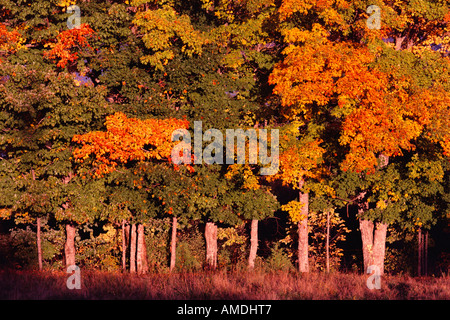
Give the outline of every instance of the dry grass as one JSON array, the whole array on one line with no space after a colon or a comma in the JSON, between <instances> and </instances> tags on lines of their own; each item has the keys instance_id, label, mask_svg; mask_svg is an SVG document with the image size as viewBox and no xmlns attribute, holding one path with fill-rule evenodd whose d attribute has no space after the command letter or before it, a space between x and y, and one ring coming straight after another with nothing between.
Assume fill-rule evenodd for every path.
<instances>
[{"instance_id":1,"label":"dry grass","mask_svg":"<svg viewBox=\"0 0 450 320\"><path fill-rule=\"evenodd\" d=\"M450 276L435 278L415 278L404 276L383 276L380 290L369 290L366 285L367 276L363 275L338 273L330 274L313 273L304 275L293 273L234 272L230 273L220 271L215 272L161 274L153 274L141 276L126 274L91 271L81 271L81 278L82 288L78 290L69 290L66 286L66 281L69 275L63 272L48 272L8 271L2 270L0 274L0 299L167 299L171 300L188 299L204 299L213 300L220 299L257 300L261 299L274 300L309 299L450 299Z\"/></svg>"}]
</instances>

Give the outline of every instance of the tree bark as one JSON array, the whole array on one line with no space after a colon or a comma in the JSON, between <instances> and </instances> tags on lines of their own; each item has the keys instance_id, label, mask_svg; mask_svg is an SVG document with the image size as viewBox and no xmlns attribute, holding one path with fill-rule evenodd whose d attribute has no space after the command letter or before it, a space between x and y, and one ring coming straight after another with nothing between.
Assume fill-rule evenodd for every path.
<instances>
[{"instance_id":1,"label":"tree bark","mask_svg":"<svg viewBox=\"0 0 450 320\"><path fill-rule=\"evenodd\" d=\"M374 225L372 221L360 219L360 227L362 240L363 250L364 273L367 273L368 267L372 265L375 265L379 267L380 275L384 275L384 269L385 247L386 237L388 224L380 222L378 222Z\"/></svg>"},{"instance_id":2,"label":"tree bark","mask_svg":"<svg viewBox=\"0 0 450 320\"><path fill-rule=\"evenodd\" d=\"M124 273L126 270L126 236L125 227L126 221L124 218L122 221L122 269Z\"/></svg>"},{"instance_id":3,"label":"tree bark","mask_svg":"<svg viewBox=\"0 0 450 320\"><path fill-rule=\"evenodd\" d=\"M251 222L251 230L250 249L248 267L249 269L253 269L255 265L256 255L257 257L258 239L258 220L254 219Z\"/></svg>"},{"instance_id":4,"label":"tree bark","mask_svg":"<svg viewBox=\"0 0 450 320\"><path fill-rule=\"evenodd\" d=\"M359 224L360 224L361 237L362 241L363 260L364 266L364 273L366 273L370 265L373 265L373 258L372 254L373 250L373 233L374 225L372 221L368 220L364 220L360 218Z\"/></svg>"},{"instance_id":5,"label":"tree bark","mask_svg":"<svg viewBox=\"0 0 450 320\"><path fill-rule=\"evenodd\" d=\"M426 277L428 274L428 236L429 234L428 229L425 234L424 254L424 273Z\"/></svg>"},{"instance_id":6,"label":"tree bark","mask_svg":"<svg viewBox=\"0 0 450 320\"><path fill-rule=\"evenodd\" d=\"M327 210L327 215L326 234L326 269L328 274L330 271L330 266L329 251L329 247L330 229L330 212L331 211Z\"/></svg>"},{"instance_id":7,"label":"tree bark","mask_svg":"<svg viewBox=\"0 0 450 320\"><path fill-rule=\"evenodd\" d=\"M37 231L36 235L37 239L36 238L37 245L38 263L39 271L42 271L42 258L41 239L41 221L40 217L37 217ZM37 180L36 179L36 177L34 169L31 169L31 172L33 181Z\"/></svg>"},{"instance_id":8,"label":"tree bark","mask_svg":"<svg viewBox=\"0 0 450 320\"><path fill-rule=\"evenodd\" d=\"M75 265L75 236L76 230L75 226L72 225L68 223L66 225L66 232L65 253L65 257L66 267L68 267L72 265Z\"/></svg>"},{"instance_id":9,"label":"tree bark","mask_svg":"<svg viewBox=\"0 0 450 320\"><path fill-rule=\"evenodd\" d=\"M210 268L214 270L217 266L217 226L215 223L211 222L207 222L205 228L206 251L206 262L209 267Z\"/></svg>"},{"instance_id":10,"label":"tree bark","mask_svg":"<svg viewBox=\"0 0 450 320\"><path fill-rule=\"evenodd\" d=\"M130 243L130 240L131 228L130 224L127 223L125 226L125 235L126 247L129 247Z\"/></svg>"},{"instance_id":11,"label":"tree bark","mask_svg":"<svg viewBox=\"0 0 450 320\"><path fill-rule=\"evenodd\" d=\"M399 36L395 38L395 50L399 51L400 49L401 51L403 41L405 40L406 36L401 37Z\"/></svg>"},{"instance_id":12,"label":"tree bark","mask_svg":"<svg viewBox=\"0 0 450 320\"><path fill-rule=\"evenodd\" d=\"M39 270L42 271L43 267L42 262L42 258L41 239L41 218L38 217L37 220L37 244L38 262Z\"/></svg>"},{"instance_id":13,"label":"tree bark","mask_svg":"<svg viewBox=\"0 0 450 320\"><path fill-rule=\"evenodd\" d=\"M362 217L364 213L369 207L368 202L363 200L366 194L366 191L359 193L357 198L359 202L358 205L358 214L360 221L360 227L363 249L364 273L367 273L369 266L374 265L378 266L380 274L378 275L383 275L384 271L385 245L388 224L379 221L374 225L373 221L365 220ZM389 164L389 156L380 153L379 158L379 165L376 169L381 170ZM401 46L402 39L397 39L396 46Z\"/></svg>"},{"instance_id":14,"label":"tree bark","mask_svg":"<svg viewBox=\"0 0 450 320\"><path fill-rule=\"evenodd\" d=\"M301 211L303 218L302 220L298 222L298 264L299 272L309 272L309 268L308 241L308 222L309 200L309 193L303 193L299 191L299 202L303 204ZM304 183L303 179L299 183L299 189L301 189Z\"/></svg>"},{"instance_id":15,"label":"tree bark","mask_svg":"<svg viewBox=\"0 0 450 320\"><path fill-rule=\"evenodd\" d=\"M135 273L136 271L136 224L132 224L131 226L130 243L130 273Z\"/></svg>"},{"instance_id":16,"label":"tree bark","mask_svg":"<svg viewBox=\"0 0 450 320\"><path fill-rule=\"evenodd\" d=\"M172 271L175 269L176 261L176 252L177 232L177 218L174 216L172 220L172 229L171 240L170 259L170 271Z\"/></svg>"},{"instance_id":17,"label":"tree bark","mask_svg":"<svg viewBox=\"0 0 450 320\"><path fill-rule=\"evenodd\" d=\"M373 251L373 260L374 264L378 266L380 271L380 275L384 275L384 269L385 249L386 237L388 224L380 222L377 222L376 225L374 238Z\"/></svg>"},{"instance_id":18,"label":"tree bark","mask_svg":"<svg viewBox=\"0 0 450 320\"><path fill-rule=\"evenodd\" d=\"M421 228L419 228L418 233L418 276L421 276L422 274L422 246L422 233Z\"/></svg>"},{"instance_id":19,"label":"tree bark","mask_svg":"<svg viewBox=\"0 0 450 320\"><path fill-rule=\"evenodd\" d=\"M137 228L137 273L140 274L146 274L148 271L148 267L146 249L144 224L139 224Z\"/></svg>"}]
</instances>

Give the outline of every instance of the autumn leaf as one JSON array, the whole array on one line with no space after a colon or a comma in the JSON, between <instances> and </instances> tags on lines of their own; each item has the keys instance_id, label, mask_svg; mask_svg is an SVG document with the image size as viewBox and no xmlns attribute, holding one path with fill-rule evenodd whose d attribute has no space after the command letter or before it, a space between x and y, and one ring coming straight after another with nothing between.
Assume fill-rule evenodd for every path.
<instances>
[{"instance_id":1,"label":"autumn leaf","mask_svg":"<svg viewBox=\"0 0 450 320\"><path fill-rule=\"evenodd\" d=\"M177 143L171 140L173 131L182 128L187 129L189 125L188 121L170 118L171 119L149 119L143 120L132 118L127 118L125 114L118 112L106 118L106 132L102 131L96 131L74 136L73 141L82 145L81 147L74 150L74 158L78 161L84 160L91 156L95 157L92 164L96 169L97 176L114 171L118 164L123 164L133 160L164 159L169 160L173 146Z\"/></svg>"},{"instance_id":2,"label":"autumn leaf","mask_svg":"<svg viewBox=\"0 0 450 320\"><path fill-rule=\"evenodd\" d=\"M67 64L77 60L79 52L82 50L90 47L88 40L91 37L96 33L91 29L88 24L81 24L80 27L62 31L57 37L57 42L53 45L52 49L44 53L45 57L56 62L58 67L65 68Z\"/></svg>"}]
</instances>

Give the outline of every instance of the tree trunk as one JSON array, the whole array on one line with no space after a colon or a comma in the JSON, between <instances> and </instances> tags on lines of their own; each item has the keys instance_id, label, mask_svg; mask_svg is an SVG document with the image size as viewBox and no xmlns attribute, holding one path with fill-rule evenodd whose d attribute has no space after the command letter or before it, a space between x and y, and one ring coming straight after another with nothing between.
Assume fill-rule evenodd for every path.
<instances>
[{"instance_id":1,"label":"tree trunk","mask_svg":"<svg viewBox=\"0 0 450 320\"><path fill-rule=\"evenodd\" d=\"M326 269L328 274L330 271L330 266L329 251L329 247L330 229L330 212L331 211L327 210L327 215L326 234Z\"/></svg>"},{"instance_id":2,"label":"tree trunk","mask_svg":"<svg viewBox=\"0 0 450 320\"><path fill-rule=\"evenodd\" d=\"M124 273L126 270L126 238L125 233L126 235L125 228L125 224L126 222L124 218L122 221L122 269Z\"/></svg>"},{"instance_id":3,"label":"tree trunk","mask_svg":"<svg viewBox=\"0 0 450 320\"><path fill-rule=\"evenodd\" d=\"M373 251L373 260L374 264L378 266L380 271L380 275L384 274L385 247L387 230L388 224L380 222L379 221L376 225L374 238Z\"/></svg>"},{"instance_id":4,"label":"tree trunk","mask_svg":"<svg viewBox=\"0 0 450 320\"><path fill-rule=\"evenodd\" d=\"M138 237L137 242L137 273L140 274L146 274L148 271L147 255L146 251L145 234L144 226L143 224L139 224L137 228L137 233Z\"/></svg>"},{"instance_id":5,"label":"tree trunk","mask_svg":"<svg viewBox=\"0 0 450 320\"><path fill-rule=\"evenodd\" d=\"M37 244L38 262L39 269L41 272L43 268L42 263L42 258L41 239L41 218L38 217L37 220Z\"/></svg>"},{"instance_id":6,"label":"tree trunk","mask_svg":"<svg viewBox=\"0 0 450 320\"><path fill-rule=\"evenodd\" d=\"M372 221L368 220L364 220L360 218L359 224L360 224L361 237L362 241L363 260L364 266L364 273L366 273L370 265L373 265L372 255L373 249L373 233L374 225Z\"/></svg>"},{"instance_id":7,"label":"tree trunk","mask_svg":"<svg viewBox=\"0 0 450 320\"><path fill-rule=\"evenodd\" d=\"M428 236L429 234L428 229L425 234L424 255L424 273L426 277L428 274Z\"/></svg>"},{"instance_id":8,"label":"tree trunk","mask_svg":"<svg viewBox=\"0 0 450 320\"><path fill-rule=\"evenodd\" d=\"M70 266L75 265L75 236L76 230L75 226L72 225L68 223L66 225L66 232L65 253L65 257L66 267Z\"/></svg>"},{"instance_id":9,"label":"tree trunk","mask_svg":"<svg viewBox=\"0 0 450 320\"><path fill-rule=\"evenodd\" d=\"M135 273L136 271L136 224L132 224L131 226L130 243L130 273Z\"/></svg>"},{"instance_id":10,"label":"tree trunk","mask_svg":"<svg viewBox=\"0 0 450 320\"><path fill-rule=\"evenodd\" d=\"M214 270L217 266L217 226L215 223L211 222L207 222L205 228L206 251L206 262L209 267L210 268Z\"/></svg>"},{"instance_id":11,"label":"tree trunk","mask_svg":"<svg viewBox=\"0 0 450 320\"><path fill-rule=\"evenodd\" d=\"M309 260L308 249L308 222L309 200L309 193L303 193L299 191L299 202L303 204L301 211L303 218L302 220L298 222L298 264L299 272L309 272L309 263L308 258ZM304 183L303 180L299 182L299 189L301 189Z\"/></svg>"},{"instance_id":12,"label":"tree trunk","mask_svg":"<svg viewBox=\"0 0 450 320\"><path fill-rule=\"evenodd\" d=\"M365 220L362 217L364 213L369 207L368 202L363 200L367 192L361 192L357 198L359 201L358 215L360 220L360 228L362 240L364 268L364 273L368 273L368 267L375 264L379 269L379 275L383 275L384 271L385 245L388 224L379 221L374 225L373 221ZM389 164L389 156L380 153L379 158L379 164L377 169L381 170ZM396 44L401 46L401 41Z\"/></svg>"},{"instance_id":13,"label":"tree trunk","mask_svg":"<svg viewBox=\"0 0 450 320\"><path fill-rule=\"evenodd\" d=\"M37 234L36 232L37 240L36 238L37 245L38 263L39 271L42 271L42 258L41 239L41 220L39 216L37 219ZM34 169L31 169L31 172L33 181L37 180L36 179L36 177Z\"/></svg>"},{"instance_id":14,"label":"tree trunk","mask_svg":"<svg viewBox=\"0 0 450 320\"><path fill-rule=\"evenodd\" d=\"M130 243L130 240L131 228L130 224L127 223L125 226L125 235L126 247L129 247Z\"/></svg>"},{"instance_id":15,"label":"tree trunk","mask_svg":"<svg viewBox=\"0 0 450 320\"><path fill-rule=\"evenodd\" d=\"M177 218L174 216L172 220L172 232L171 237L170 262L170 271L173 271L175 267L176 263L176 252L177 232Z\"/></svg>"},{"instance_id":16,"label":"tree trunk","mask_svg":"<svg viewBox=\"0 0 450 320\"><path fill-rule=\"evenodd\" d=\"M364 273L367 273L368 267L372 265L376 265L379 269L380 275L383 275L384 271L385 245L388 224L380 222L378 222L374 225L372 221L360 219L360 227L362 240L363 250Z\"/></svg>"},{"instance_id":17,"label":"tree trunk","mask_svg":"<svg viewBox=\"0 0 450 320\"><path fill-rule=\"evenodd\" d=\"M396 37L395 40L395 50L399 51L400 49L401 51L403 41L405 40L406 36L402 36L404 37Z\"/></svg>"},{"instance_id":18,"label":"tree trunk","mask_svg":"<svg viewBox=\"0 0 450 320\"><path fill-rule=\"evenodd\" d=\"M422 246L422 233L421 228L419 228L418 233L418 276L421 276L422 274Z\"/></svg>"},{"instance_id":19,"label":"tree trunk","mask_svg":"<svg viewBox=\"0 0 450 320\"><path fill-rule=\"evenodd\" d=\"M248 267L249 269L253 269L255 265L256 255L257 257L258 239L258 220L254 219L253 219L251 223L251 228L250 251L249 256Z\"/></svg>"},{"instance_id":20,"label":"tree trunk","mask_svg":"<svg viewBox=\"0 0 450 320\"><path fill-rule=\"evenodd\" d=\"M418 276L427 275L428 273L428 231L422 232L421 228L419 228L418 233Z\"/></svg>"}]
</instances>

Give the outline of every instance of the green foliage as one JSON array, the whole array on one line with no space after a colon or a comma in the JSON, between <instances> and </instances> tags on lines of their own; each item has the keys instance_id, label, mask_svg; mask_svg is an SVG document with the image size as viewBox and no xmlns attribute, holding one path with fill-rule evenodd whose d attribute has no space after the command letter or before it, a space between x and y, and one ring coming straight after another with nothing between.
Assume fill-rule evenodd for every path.
<instances>
[{"instance_id":1,"label":"green foliage","mask_svg":"<svg viewBox=\"0 0 450 320\"><path fill-rule=\"evenodd\" d=\"M0 240L1 247L0 254L0 267L5 267L25 269L37 269L38 265L38 260L36 240L36 231L33 231L28 224L24 229L22 225L11 229L9 234L1 235ZM43 265L45 269L58 269L62 267L61 254L64 247L65 238L62 230L51 228L44 220L41 227L41 242Z\"/></svg>"},{"instance_id":2,"label":"green foliage","mask_svg":"<svg viewBox=\"0 0 450 320\"><path fill-rule=\"evenodd\" d=\"M221 228L219 227L217 232L218 246L219 247L218 254L218 266L223 269L232 269L236 266L240 264L246 264L248 260L247 257L248 252L247 247L248 241L248 237L245 233L245 224L243 224L233 227Z\"/></svg>"},{"instance_id":3,"label":"green foliage","mask_svg":"<svg viewBox=\"0 0 450 320\"><path fill-rule=\"evenodd\" d=\"M281 271L285 272L294 270L294 267L285 249L278 243L274 243L273 247L271 248L271 252L268 258L265 262L265 266L268 271Z\"/></svg>"},{"instance_id":4,"label":"green foliage","mask_svg":"<svg viewBox=\"0 0 450 320\"><path fill-rule=\"evenodd\" d=\"M10 243L12 254L10 258L17 267L22 268L36 268L37 264L37 251L35 243L35 233L30 230L30 228L24 229L26 230L20 229L12 230L10 236Z\"/></svg>"},{"instance_id":5,"label":"green foliage","mask_svg":"<svg viewBox=\"0 0 450 320\"><path fill-rule=\"evenodd\" d=\"M76 238L77 242L76 249L77 266L98 269L108 271L116 271L120 269L121 265L121 246L120 237L118 237L119 230L110 224L102 225L94 225L84 224L82 230L77 230L77 234Z\"/></svg>"},{"instance_id":6,"label":"green foliage","mask_svg":"<svg viewBox=\"0 0 450 320\"><path fill-rule=\"evenodd\" d=\"M310 247L309 251L313 261L312 266L314 269L323 271L326 270L326 234L327 212L318 212L312 211L308 217L310 237ZM329 248L330 270L338 271L341 265L341 261L343 254L343 249L338 246L346 240L346 234L351 231L345 227L344 220L340 217L338 213L331 209L330 216L330 229Z\"/></svg>"},{"instance_id":7,"label":"green foliage","mask_svg":"<svg viewBox=\"0 0 450 320\"><path fill-rule=\"evenodd\" d=\"M414 274L417 257L417 233L400 228L398 224L394 224L388 228L388 232L386 242L385 269L389 274Z\"/></svg>"},{"instance_id":8,"label":"green foliage","mask_svg":"<svg viewBox=\"0 0 450 320\"><path fill-rule=\"evenodd\" d=\"M163 219L149 219L145 225L145 236L147 252L147 258L149 266L150 271L155 271L157 272L167 270L168 266L169 256L169 246L171 227L171 221L168 217Z\"/></svg>"},{"instance_id":9,"label":"green foliage","mask_svg":"<svg viewBox=\"0 0 450 320\"><path fill-rule=\"evenodd\" d=\"M324 211L332 208L330 249L333 269L339 265L340 254L339 241L344 241L347 230L336 212L339 208L368 202L368 209L357 217L386 222L395 227L397 239L387 248L386 270L396 272L412 253L404 249L414 242L410 238L419 227L427 230L448 223L450 206L448 94L450 90L448 52L450 48L448 7L445 1L337 1L189 0L79 1L82 22L95 32L89 37L67 32L67 6L75 1L20 1L0 0L2 22L0 43L0 217L17 223L4 250L7 257L23 268L36 265L34 224L37 217L43 218L42 243L45 268L62 267L64 224L70 222L78 225L77 257L81 265L110 270L119 269L121 251L117 225L124 219L131 223L145 223L149 262L155 271L167 268L170 217L177 216L181 230L177 263L181 269L198 270L204 262L204 241L198 229L188 227L206 220L219 223L219 263L225 267L246 261L248 242L244 230L236 226L249 219L262 220L271 216L285 199L261 177L256 176L257 166L199 165L177 168L165 160L127 162L108 176L92 180L93 167L86 163L74 163L72 136L104 129L105 117L117 111L139 119L186 118L193 128L193 121L203 121L203 130L271 127L280 129L280 174L276 176L292 189L305 180L302 192L309 192L310 248L318 270L324 267ZM267 263L273 269L291 268L287 260L293 260L296 236L292 224L284 241L289 247L286 253L276 244ZM377 167L376 172L343 170L347 157L361 165L368 159L374 162L385 150L391 151L388 165ZM367 30L365 9L371 4L379 5L382 11L382 31ZM283 207L298 222L301 207L295 201ZM49 53L57 49L56 57L71 56L64 65L49 58Z\"/></svg>"},{"instance_id":10,"label":"green foliage","mask_svg":"<svg viewBox=\"0 0 450 320\"><path fill-rule=\"evenodd\" d=\"M205 242L203 234L195 226L188 232L184 232L179 236L177 244L176 259L176 268L181 271L193 271L200 270L203 266L205 259Z\"/></svg>"},{"instance_id":11,"label":"green foliage","mask_svg":"<svg viewBox=\"0 0 450 320\"><path fill-rule=\"evenodd\" d=\"M326 230L327 216L326 211L314 211L314 206L308 214L309 252L309 260L312 270L326 270ZM345 225L344 220L340 217L338 212L330 209L330 233L329 244L330 266L330 270L339 270L341 266L341 260L343 256L343 250L341 246L345 242L347 235L350 231ZM293 259L297 249L296 244L298 236L297 231L297 223L289 220L286 230L286 236L278 242L286 248L289 259ZM317 206L317 201L313 204Z\"/></svg>"}]
</instances>

